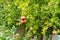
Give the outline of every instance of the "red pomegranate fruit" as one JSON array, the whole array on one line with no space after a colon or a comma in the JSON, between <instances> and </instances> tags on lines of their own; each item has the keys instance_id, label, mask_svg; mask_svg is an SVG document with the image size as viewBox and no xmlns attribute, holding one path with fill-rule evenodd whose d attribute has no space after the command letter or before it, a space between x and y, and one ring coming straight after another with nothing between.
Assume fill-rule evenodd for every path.
<instances>
[{"instance_id":1,"label":"red pomegranate fruit","mask_svg":"<svg viewBox=\"0 0 60 40\"><path fill-rule=\"evenodd\" d=\"M22 24L26 24L26 17L24 16L21 17L21 22Z\"/></svg>"}]
</instances>

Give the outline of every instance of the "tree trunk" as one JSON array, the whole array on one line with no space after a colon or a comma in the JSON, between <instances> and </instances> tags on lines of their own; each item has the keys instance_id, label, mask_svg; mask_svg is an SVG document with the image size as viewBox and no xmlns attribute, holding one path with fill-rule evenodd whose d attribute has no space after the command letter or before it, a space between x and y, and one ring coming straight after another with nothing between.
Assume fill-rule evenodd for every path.
<instances>
[{"instance_id":1,"label":"tree trunk","mask_svg":"<svg viewBox=\"0 0 60 40\"><path fill-rule=\"evenodd\" d=\"M21 28L18 28L16 36L16 40L20 40L21 39L22 40L24 36L25 32L25 29Z\"/></svg>"}]
</instances>

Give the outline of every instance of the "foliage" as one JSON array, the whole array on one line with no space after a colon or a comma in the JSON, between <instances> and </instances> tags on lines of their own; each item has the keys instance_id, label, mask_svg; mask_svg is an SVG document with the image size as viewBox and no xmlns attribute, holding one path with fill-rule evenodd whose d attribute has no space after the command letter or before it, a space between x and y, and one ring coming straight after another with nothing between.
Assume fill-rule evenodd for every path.
<instances>
[{"instance_id":1,"label":"foliage","mask_svg":"<svg viewBox=\"0 0 60 40\"><path fill-rule=\"evenodd\" d=\"M17 33L17 29L19 28L26 29L22 32L24 33L25 30L25 36L26 34L29 39L35 36L36 35L38 36L36 37L41 37L41 35L47 35L47 36L52 34L52 31L55 30L57 31L57 34L60 34L60 0L0 0L0 39L2 40L6 40L4 39L8 40L9 39L6 39L8 35L8 38L10 38L11 35L11 39L10 40L14 40L13 39L15 40L13 35L12 37L11 34L15 35ZM21 16L25 16L27 21L26 20L26 24L24 26L21 22ZM30 30L30 27L32 27L32 30ZM9 35L10 35L10 36L9 37ZM23 36L23 38L24 38L24 37Z\"/></svg>"}]
</instances>

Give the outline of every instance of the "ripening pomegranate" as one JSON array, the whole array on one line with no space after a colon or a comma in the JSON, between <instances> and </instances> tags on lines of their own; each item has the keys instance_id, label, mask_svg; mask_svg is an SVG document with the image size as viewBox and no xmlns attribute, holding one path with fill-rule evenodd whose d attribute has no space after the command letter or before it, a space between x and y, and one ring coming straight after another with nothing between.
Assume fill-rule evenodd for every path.
<instances>
[{"instance_id":1,"label":"ripening pomegranate","mask_svg":"<svg viewBox=\"0 0 60 40\"><path fill-rule=\"evenodd\" d=\"M34 28L30 27L29 30L32 30Z\"/></svg>"},{"instance_id":2,"label":"ripening pomegranate","mask_svg":"<svg viewBox=\"0 0 60 40\"><path fill-rule=\"evenodd\" d=\"M22 24L26 24L26 17L24 16L21 17L21 22Z\"/></svg>"},{"instance_id":3,"label":"ripening pomegranate","mask_svg":"<svg viewBox=\"0 0 60 40\"><path fill-rule=\"evenodd\" d=\"M56 31L52 31L52 35L56 35Z\"/></svg>"}]
</instances>

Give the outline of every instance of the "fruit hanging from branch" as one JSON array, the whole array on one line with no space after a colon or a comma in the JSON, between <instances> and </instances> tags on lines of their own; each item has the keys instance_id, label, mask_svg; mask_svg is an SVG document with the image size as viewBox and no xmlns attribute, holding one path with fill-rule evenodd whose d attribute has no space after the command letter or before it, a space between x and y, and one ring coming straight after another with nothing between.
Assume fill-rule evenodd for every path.
<instances>
[{"instance_id":1,"label":"fruit hanging from branch","mask_svg":"<svg viewBox=\"0 0 60 40\"><path fill-rule=\"evenodd\" d=\"M53 32L52 30L52 35L56 35L57 34L55 30Z\"/></svg>"},{"instance_id":2,"label":"fruit hanging from branch","mask_svg":"<svg viewBox=\"0 0 60 40\"><path fill-rule=\"evenodd\" d=\"M34 28L30 27L29 30L32 31L33 29Z\"/></svg>"},{"instance_id":3,"label":"fruit hanging from branch","mask_svg":"<svg viewBox=\"0 0 60 40\"><path fill-rule=\"evenodd\" d=\"M26 24L26 17L24 16L21 17L21 22L22 24Z\"/></svg>"}]
</instances>

